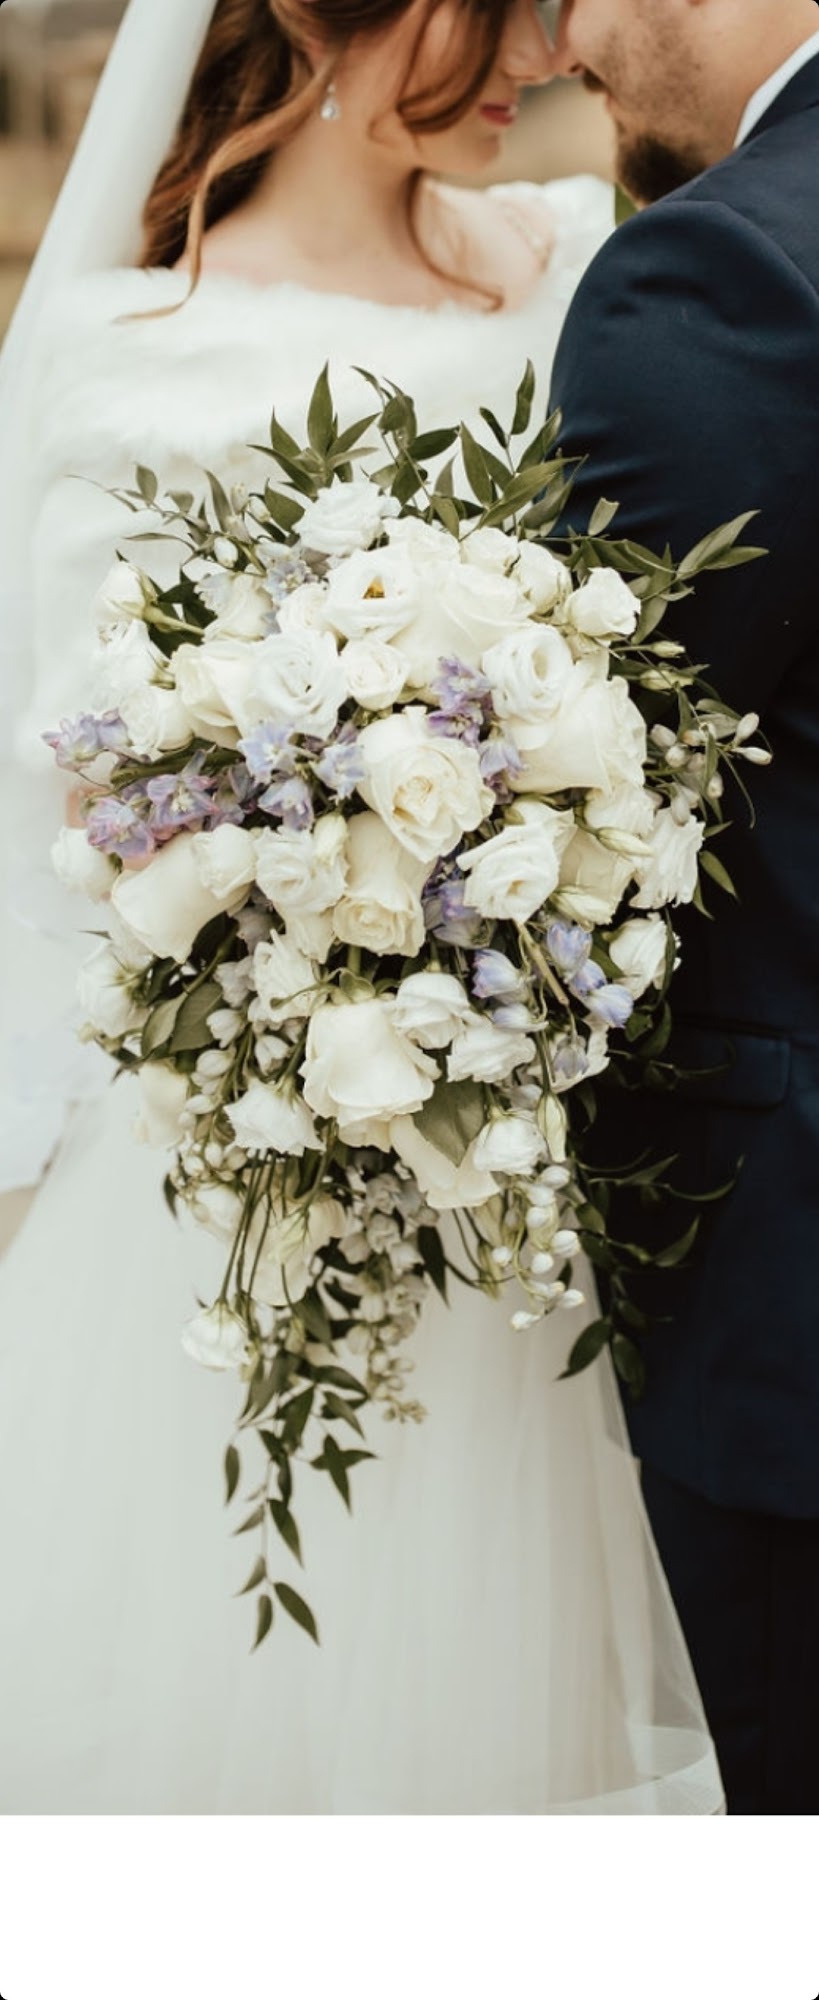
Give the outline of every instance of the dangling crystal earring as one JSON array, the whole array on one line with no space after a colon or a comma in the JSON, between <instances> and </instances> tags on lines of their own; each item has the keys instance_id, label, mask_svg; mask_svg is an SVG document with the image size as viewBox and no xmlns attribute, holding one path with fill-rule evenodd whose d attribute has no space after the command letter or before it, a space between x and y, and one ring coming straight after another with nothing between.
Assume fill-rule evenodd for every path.
<instances>
[{"instance_id":1,"label":"dangling crystal earring","mask_svg":"<svg viewBox=\"0 0 819 2000\"><path fill-rule=\"evenodd\" d=\"M341 109L338 99L335 83L332 79L327 88L320 112L321 119L326 122L335 122L341 118Z\"/></svg>"}]
</instances>

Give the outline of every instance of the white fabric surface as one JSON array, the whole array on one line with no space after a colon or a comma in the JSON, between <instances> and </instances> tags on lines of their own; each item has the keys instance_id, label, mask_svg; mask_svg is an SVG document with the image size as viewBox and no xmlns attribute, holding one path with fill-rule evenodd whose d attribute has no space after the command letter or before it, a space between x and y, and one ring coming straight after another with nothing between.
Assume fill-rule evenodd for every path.
<instances>
[{"instance_id":1,"label":"white fabric surface","mask_svg":"<svg viewBox=\"0 0 819 2000\"><path fill-rule=\"evenodd\" d=\"M721 1786L690 1667L647 1526L610 1370L602 1363L574 1384L556 1383L580 1315L514 1337L505 1306L458 1296L449 1315L436 1302L420 1329L416 1390L431 1412L423 1429L371 1426L379 1463L360 1468L351 1524L327 1481L306 1473L299 1501L308 1565L306 1589L322 1623L321 1652L281 1618L270 1644L250 1658L249 1606L230 1599L253 1557L250 1538L231 1543L221 1504L221 1458L236 1406L236 1382L202 1375L182 1356L177 1337L214 1246L176 1231L161 1202L161 1162L133 1145L128 1081L73 1113L66 1138L0 1276L0 1809L18 1813L716 1813ZM173 294L173 277L121 271L87 278L56 303L44 335L38 457L42 493L31 575L38 609L35 679L20 745L30 794L53 784L38 755L38 730L84 697L89 654L89 601L122 529L111 502L69 474L124 482L134 455L189 483L200 460L230 479L253 474L254 460L234 442L262 438L271 400L287 427L299 429L312 380L329 353L346 417L367 399L350 364L372 366L414 390L423 425L507 403L529 353L545 378L572 287L610 224L611 192L582 180L527 194L553 211L558 239L550 269L525 311L510 316L409 312L212 277L177 318L116 324L116 316ZM67 1012L67 980L42 930L14 943L20 1072L28 1044L20 1018L44 988L46 959ZM33 858L22 846L17 883L30 883Z\"/></svg>"}]
</instances>

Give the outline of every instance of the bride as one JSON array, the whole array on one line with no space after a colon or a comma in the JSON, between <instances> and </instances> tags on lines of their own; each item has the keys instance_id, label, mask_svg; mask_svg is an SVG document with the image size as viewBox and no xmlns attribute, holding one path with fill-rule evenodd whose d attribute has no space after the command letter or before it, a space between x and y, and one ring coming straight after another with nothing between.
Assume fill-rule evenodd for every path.
<instances>
[{"instance_id":1,"label":"bride","mask_svg":"<svg viewBox=\"0 0 819 2000\"><path fill-rule=\"evenodd\" d=\"M4 472L0 544L11 669L27 663L7 798L10 895L17 912L7 986L16 1110L4 1125L21 1180L52 1161L0 1273L0 1804L10 1813L717 1813L720 1781L688 1660L644 1517L608 1360L572 1382L557 1381L577 1327L562 1319L513 1335L507 1306L467 1296L429 1307L417 1338L417 1394L430 1413L422 1428L374 1425L350 1520L320 1479L300 1493L310 1596L322 1626L321 1650L284 1619L254 1656L247 1603L231 1601L249 1565L222 1512L221 1451L233 1425L236 1383L195 1370L178 1347L205 1253L176 1230L161 1201L162 1163L134 1143L128 1082L101 1089L98 1067L66 1060L71 917L44 878L50 824L65 809L40 745L41 731L92 698L94 592L134 525L106 491L147 463L172 486L198 489L204 464L230 485L257 480L270 406L296 432L325 359L346 421L372 406L356 366L366 366L414 393L423 429L508 406L528 355L538 364L542 393L572 288L611 225L611 191L591 179L473 192L456 186L492 164L523 89L549 77L552 50L535 0L173 0L133 0L3 360L0 387Z\"/></svg>"}]
</instances>

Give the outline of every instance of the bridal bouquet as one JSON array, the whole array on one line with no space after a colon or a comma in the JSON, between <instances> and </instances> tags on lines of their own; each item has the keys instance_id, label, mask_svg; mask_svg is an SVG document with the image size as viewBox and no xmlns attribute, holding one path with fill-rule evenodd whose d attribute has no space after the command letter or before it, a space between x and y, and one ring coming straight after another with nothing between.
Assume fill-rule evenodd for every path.
<instances>
[{"instance_id":1,"label":"bridal bouquet","mask_svg":"<svg viewBox=\"0 0 819 2000\"><path fill-rule=\"evenodd\" d=\"M516 457L515 441L530 429L534 379L527 369L509 431L488 411L486 446L465 429L419 435L411 400L368 376L381 412L341 431L325 373L313 394L304 447L272 421L269 483L228 494L210 474L207 502L164 492L144 467L124 504L154 514L154 535L186 544L169 588L119 559L100 593L96 707L48 736L61 766L83 779L83 826L60 835L57 870L105 906L107 925L80 977L86 1032L141 1083L140 1137L174 1151L166 1193L227 1246L222 1291L189 1322L183 1344L206 1367L238 1370L247 1392L237 1434L258 1433L265 1469L242 1527L265 1537L245 1589L258 1593L256 1643L268 1634L276 1603L317 1637L311 1608L271 1568L270 1531L302 1559L293 1498L296 1459L325 1471L349 1504L351 1468L367 1456L359 1413L373 1402L394 1420L424 1416L410 1389L412 1335L431 1285L445 1295L452 1273L498 1297L507 1286L512 1330L583 1302L570 1268L579 1244L611 1268L603 1198L583 1168L572 1101L609 1062L610 1040L659 1060L670 1030L666 995L675 960L673 906L699 898L702 871L730 888L712 844L721 822L722 767L767 755L749 742L758 720L726 713L659 629L665 608L701 570L748 558L736 545L744 520L719 531L680 564L605 537L615 510L602 504L587 537L547 543L569 484L552 422ZM616 1271L611 1315L584 1329L567 1364L574 1372L610 1343L619 1372L634 1383L639 1358L619 1309ZM229 1499L243 1474L237 1441L225 1456ZM429 466L455 453L434 485Z\"/></svg>"}]
</instances>

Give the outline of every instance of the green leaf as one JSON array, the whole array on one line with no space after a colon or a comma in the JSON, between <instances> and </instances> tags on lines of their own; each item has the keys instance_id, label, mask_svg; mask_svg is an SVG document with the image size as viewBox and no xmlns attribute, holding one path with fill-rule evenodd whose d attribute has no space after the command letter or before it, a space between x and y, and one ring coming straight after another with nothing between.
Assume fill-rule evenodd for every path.
<instances>
[{"instance_id":1,"label":"green leaf","mask_svg":"<svg viewBox=\"0 0 819 2000\"><path fill-rule=\"evenodd\" d=\"M562 1379L566 1379L582 1372L594 1363L609 1343L611 1332L610 1321L604 1318L596 1321L586 1327L573 1346Z\"/></svg>"},{"instance_id":2,"label":"green leaf","mask_svg":"<svg viewBox=\"0 0 819 2000\"><path fill-rule=\"evenodd\" d=\"M300 501L268 485L265 492L265 501L272 520L286 533L292 532L304 513L304 507Z\"/></svg>"},{"instance_id":3,"label":"green leaf","mask_svg":"<svg viewBox=\"0 0 819 2000\"><path fill-rule=\"evenodd\" d=\"M481 407L479 414L489 429L502 450L507 450L509 439L498 419L491 410L485 407Z\"/></svg>"},{"instance_id":4,"label":"green leaf","mask_svg":"<svg viewBox=\"0 0 819 2000\"><path fill-rule=\"evenodd\" d=\"M300 447L296 440L279 424L274 411L271 415L269 432L271 443L276 453L298 459L300 452Z\"/></svg>"},{"instance_id":5,"label":"green leaf","mask_svg":"<svg viewBox=\"0 0 819 2000\"><path fill-rule=\"evenodd\" d=\"M314 1387L310 1386L282 1406L280 1413L283 1423L283 1436L285 1442L291 1450L297 1449L301 1442L307 1423L312 1412L315 1393Z\"/></svg>"},{"instance_id":6,"label":"green leaf","mask_svg":"<svg viewBox=\"0 0 819 2000\"><path fill-rule=\"evenodd\" d=\"M326 1308L317 1292L311 1290L300 1300L298 1306L298 1315L302 1324L313 1337L322 1343L330 1343L332 1339L332 1328Z\"/></svg>"},{"instance_id":7,"label":"green leaf","mask_svg":"<svg viewBox=\"0 0 819 2000\"><path fill-rule=\"evenodd\" d=\"M238 1487L241 1470L240 1454L235 1446L231 1443L225 1452L224 1465L226 1492L226 1504L230 1503Z\"/></svg>"},{"instance_id":8,"label":"green leaf","mask_svg":"<svg viewBox=\"0 0 819 2000\"><path fill-rule=\"evenodd\" d=\"M162 1002L150 1015L143 1028L141 1038L141 1051L143 1058L147 1059L166 1047L174 1031L176 1020L185 998L183 993L170 1000Z\"/></svg>"},{"instance_id":9,"label":"green leaf","mask_svg":"<svg viewBox=\"0 0 819 2000\"><path fill-rule=\"evenodd\" d=\"M233 517L230 501L224 488L214 474L208 470L206 474L210 490L215 516L220 527L224 531L229 531Z\"/></svg>"},{"instance_id":10,"label":"green leaf","mask_svg":"<svg viewBox=\"0 0 819 2000\"><path fill-rule=\"evenodd\" d=\"M536 385L536 378L533 364L530 359L526 365L523 377L517 391L515 409L511 430L511 436L517 436L525 432L530 423Z\"/></svg>"},{"instance_id":11,"label":"green leaf","mask_svg":"<svg viewBox=\"0 0 819 2000\"><path fill-rule=\"evenodd\" d=\"M135 478L140 495L148 507L154 506L158 491L158 481L156 475L148 468L138 464L135 469Z\"/></svg>"},{"instance_id":12,"label":"green leaf","mask_svg":"<svg viewBox=\"0 0 819 2000\"><path fill-rule=\"evenodd\" d=\"M594 511L589 523L588 534L593 537L603 535L611 524L619 510L620 503L601 499Z\"/></svg>"},{"instance_id":13,"label":"green leaf","mask_svg":"<svg viewBox=\"0 0 819 2000\"><path fill-rule=\"evenodd\" d=\"M265 1517L264 1506L257 1506L233 1532L237 1537L257 1528L263 1524Z\"/></svg>"},{"instance_id":14,"label":"green leaf","mask_svg":"<svg viewBox=\"0 0 819 2000\"><path fill-rule=\"evenodd\" d=\"M485 1099L482 1085L468 1080L452 1083L442 1079L437 1083L431 1096L414 1117L413 1121L424 1138L456 1166L461 1164L471 1143L477 1136L485 1121Z\"/></svg>"},{"instance_id":15,"label":"green leaf","mask_svg":"<svg viewBox=\"0 0 819 2000\"><path fill-rule=\"evenodd\" d=\"M268 1504L276 1527L283 1540L301 1566L303 1564L299 1532L297 1525L289 1509L282 1501L271 1498Z\"/></svg>"},{"instance_id":16,"label":"green leaf","mask_svg":"<svg viewBox=\"0 0 819 2000\"><path fill-rule=\"evenodd\" d=\"M668 1269L675 1268L681 1264L694 1244L699 1232L701 1218L697 1217L682 1237L662 1251L654 1255L652 1262L658 1269Z\"/></svg>"},{"instance_id":17,"label":"green leaf","mask_svg":"<svg viewBox=\"0 0 819 2000\"><path fill-rule=\"evenodd\" d=\"M443 452L451 449L458 439L458 428L444 428L423 433L416 438L413 444L413 456L418 461L424 461L438 456Z\"/></svg>"},{"instance_id":18,"label":"green leaf","mask_svg":"<svg viewBox=\"0 0 819 2000\"><path fill-rule=\"evenodd\" d=\"M331 1391L325 1391L323 1406L320 1414L323 1420L337 1421L347 1423L359 1436L363 1437L364 1433L360 1422L349 1402L339 1395L335 1394Z\"/></svg>"},{"instance_id":19,"label":"green leaf","mask_svg":"<svg viewBox=\"0 0 819 2000\"><path fill-rule=\"evenodd\" d=\"M733 900L738 900L737 892L727 870L717 855L709 849L703 849L700 854L700 868L724 890Z\"/></svg>"},{"instance_id":20,"label":"green leaf","mask_svg":"<svg viewBox=\"0 0 819 2000\"><path fill-rule=\"evenodd\" d=\"M375 412L357 421L342 431L336 440L334 450L336 455L348 456L352 452L359 441L373 426L375 422Z\"/></svg>"},{"instance_id":21,"label":"green leaf","mask_svg":"<svg viewBox=\"0 0 819 2000\"><path fill-rule=\"evenodd\" d=\"M174 1054L185 1051L196 1051L208 1047L214 1038L208 1026L208 1017L223 1004L222 990L216 981L209 980L189 992L180 1007L170 1042L170 1052Z\"/></svg>"},{"instance_id":22,"label":"green leaf","mask_svg":"<svg viewBox=\"0 0 819 2000\"><path fill-rule=\"evenodd\" d=\"M635 1343L622 1334L615 1334L612 1343L612 1355L617 1374L635 1396L640 1396L645 1388L646 1380L646 1368L641 1354Z\"/></svg>"},{"instance_id":23,"label":"green leaf","mask_svg":"<svg viewBox=\"0 0 819 2000\"><path fill-rule=\"evenodd\" d=\"M266 1565L263 1557L259 1557L256 1562L246 1582L240 1591L235 1594L238 1596L248 1594L266 1580Z\"/></svg>"},{"instance_id":24,"label":"green leaf","mask_svg":"<svg viewBox=\"0 0 819 2000\"><path fill-rule=\"evenodd\" d=\"M447 1272L445 1254L440 1234L436 1228L424 1226L418 1231L418 1244L424 1263L425 1268L433 1284L445 1303L447 1303Z\"/></svg>"},{"instance_id":25,"label":"green leaf","mask_svg":"<svg viewBox=\"0 0 819 2000\"><path fill-rule=\"evenodd\" d=\"M332 1436L328 1434L325 1441L322 1458L329 1474L349 1511L351 1505L350 1488L345 1455Z\"/></svg>"},{"instance_id":26,"label":"green leaf","mask_svg":"<svg viewBox=\"0 0 819 2000\"><path fill-rule=\"evenodd\" d=\"M274 1613L273 1601L267 1593L263 1593L258 1600L256 1637L252 1650L255 1651L263 1642L269 1633L273 1623Z\"/></svg>"},{"instance_id":27,"label":"green leaf","mask_svg":"<svg viewBox=\"0 0 819 2000\"><path fill-rule=\"evenodd\" d=\"M311 397L307 415L307 432L310 444L315 452L323 459L333 442L336 433L335 416L329 382L329 364L326 364L317 381Z\"/></svg>"},{"instance_id":28,"label":"green leaf","mask_svg":"<svg viewBox=\"0 0 819 2000\"><path fill-rule=\"evenodd\" d=\"M755 517L758 510L749 510L707 535L683 558L678 566L678 575L682 580L692 576L713 563L714 558L723 555L727 550L732 549L742 532Z\"/></svg>"},{"instance_id":29,"label":"green leaf","mask_svg":"<svg viewBox=\"0 0 819 2000\"><path fill-rule=\"evenodd\" d=\"M482 506L491 505L495 497L493 480L487 468L482 450L466 425L462 425L460 432L461 451L464 467L470 487Z\"/></svg>"},{"instance_id":30,"label":"green leaf","mask_svg":"<svg viewBox=\"0 0 819 2000\"><path fill-rule=\"evenodd\" d=\"M274 1587L276 1596L282 1607L293 1620L313 1639L316 1644L320 1644L318 1629L313 1615L308 1605L290 1586L284 1583L276 1583Z\"/></svg>"}]
</instances>

